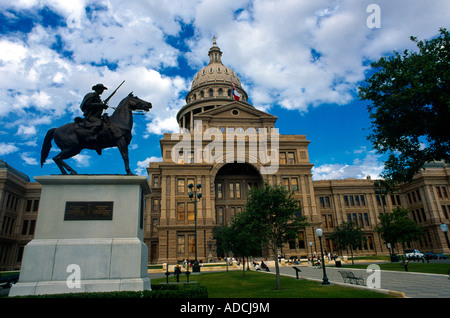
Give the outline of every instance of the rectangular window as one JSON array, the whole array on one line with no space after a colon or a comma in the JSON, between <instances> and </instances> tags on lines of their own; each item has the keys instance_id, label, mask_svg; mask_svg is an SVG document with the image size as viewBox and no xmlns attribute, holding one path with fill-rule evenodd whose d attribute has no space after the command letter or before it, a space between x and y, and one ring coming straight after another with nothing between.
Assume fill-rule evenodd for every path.
<instances>
[{"instance_id":1,"label":"rectangular window","mask_svg":"<svg viewBox=\"0 0 450 318\"><path fill-rule=\"evenodd\" d=\"M239 198L237 199L241 198L240 185L240 183L238 182L236 182L236 198Z\"/></svg>"},{"instance_id":2,"label":"rectangular window","mask_svg":"<svg viewBox=\"0 0 450 318\"><path fill-rule=\"evenodd\" d=\"M194 204L193 202L189 202L188 204L187 202L187 207L188 221L194 221L195 219L195 209Z\"/></svg>"},{"instance_id":3,"label":"rectangular window","mask_svg":"<svg viewBox=\"0 0 450 318\"><path fill-rule=\"evenodd\" d=\"M33 212L37 212L39 207L39 200L34 200L33 203Z\"/></svg>"},{"instance_id":4,"label":"rectangular window","mask_svg":"<svg viewBox=\"0 0 450 318\"><path fill-rule=\"evenodd\" d=\"M195 235L189 235L188 238L188 242L189 246L188 247L189 253L195 253Z\"/></svg>"},{"instance_id":5,"label":"rectangular window","mask_svg":"<svg viewBox=\"0 0 450 318\"><path fill-rule=\"evenodd\" d=\"M280 157L279 160L280 164L285 165L286 163L286 153L280 153Z\"/></svg>"},{"instance_id":6,"label":"rectangular window","mask_svg":"<svg viewBox=\"0 0 450 318\"><path fill-rule=\"evenodd\" d=\"M31 220L30 222L30 226L28 234L30 235L34 235L36 222L35 220Z\"/></svg>"},{"instance_id":7,"label":"rectangular window","mask_svg":"<svg viewBox=\"0 0 450 318\"><path fill-rule=\"evenodd\" d=\"M368 215L367 213L364 213L364 218L365 224L366 226L370 226Z\"/></svg>"},{"instance_id":8,"label":"rectangular window","mask_svg":"<svg viewBox=\"0 0 450 318\"><path fill-rule=\"evenodd\" d=\"M442 199L441 188L437 186L436 188L439 200L440 199Z\"/></svg>"},{"instance_id":9,"label":"rectangular window","mask_svg":"<svg viewBox=\"0 0 450 318\"><path fill-rule=\"evenodd\" d=\"M223 189L222 182L218 182L220 183L217 183L217 197L218 199L222 199L223 197Z\"/></svg>"},{"instance_id":10,"label":"rectangular window","mask_svg":"<svg viewBox=\"0 0 450 318\"><path fill-rule=\"evenodd\" d=\"M177 220L180 221L184 221L185 219L185 203L183 202L179 202L177 205Z\"/></svg>"},{"instance_id":11,"label":"rectangular window","mask_svg":"<svg viewBox=\"0 0 450 318\"><path fill-rule=\"evenodd\" d=\"M178 235L177 240L177 253L183 255L185 254L185 236L183 235Z\"/></svg>"},{"instance_id":12,"label":"rectangular window","mask_svg":"<svg viewBox=\"0 0 450 318\"><path fill-rule=\"evenodd\" d=\"M350 206L354 206L354 197L353 196L349 196L350 200Z\"/></svg>"},{"instance_id":13,"label":"rectangular window","mask_svg":"<svg viewBox=\"0 0 450 318\"><path fill-rule=\"evenodd\" d=\"M297 192L299 191L298 184L298 179L296 178L292 178L291 181L291 191L293 192Z\"/></svg>"},{"instance_id":14,"label":"rectangular window","mask_svg":"<svg viewBox=\"0 0 450 318\"><path fill-rule=\"evenodd\" d=\"M230 198L234 198L235 197L234 188L234 183L229 183L229 196Z\"/></svg>"},{"instance_id":15,"label":"rectangular window","mask_svg":"<svg viewBox=\"0 0 450 318\"><path fill-rule=\"evenodd\" d=\"M325 199L325 207L329 208L331 205L330 204L330 200L328 196L326 196Z\"/></svg>"},{"instance_id":16,"label":"rectangular window","mask_svg":"<svg viewBox=\"0 0 450 318\"><path fill-rule=\"evenodd\" d=\"M286 188L284 189L289 190L289 179L287 178L282 178L282 184L283 188Z\"/></svg>"},{"instance_id":17,"label":"rectangular window","mask_svg":"<svg viewBox=\"0 0 450 318\"><path fill-rule=\"evenodd\" d=\"M185 193L185 179L177 179L177 189L178 193Z\"/></svg>"},{"instance_id":18,"label":"rectangular window","mask_svg":"<svg viewBox=\"0 0 450 318\"><path fill-rule=\"evenodd\" d=\"M217 209L217 213L216 220L217 224L222 225L224 224L223 215L223 209L222 207L218 207Z\"/></svg>"},{"instance_id":19,"label":"rectangular window","mask_svg":"<svg viewBox=\"0 0 450 318\"><path fill-rule=\"evenodd\" d=\"M33 200L27 200L26 206L26 210L24 211L29 212L31 211L31 209Z\"/></svg>"},{"instance_id":20,"label":"rectangular window","mask_svg":"<svg viewBox=\"0 0 450 318\"><path fill-rule=\"evenodd\" d=\"M441 205L442 210L444 214L444 216L447 220L449 217L449 215L447 211L447 206L449 209L449 213L450 211L450 206Z\"/></svg>"},{"instance_id":21,"label":"rectangular window","mask_svg":"<svg viewBox=\"0 0 450 318\"><path fill-rule=\"evenodd\" d=\"M305 237L304 232L300 232L299 235L298 240L299 246L297 246L301 249L305 248Z\"/></svg>"},{"instance_id":22,"label":"rectangular window","mask_svg":"<svg viewBox=\"0 0 450 318\"><path fill-rule=\"evenodd\" d=\"M156 236L157 234L157 226L158 220L157 218L153 218L152 220L151 229L152 236Z\"/></svg>"},{"instance_id":23,"label":"rectangular window","mask_svg":"<svg viewBox=\"0 0 450 318\"><path fill-rule=\"evenodd\" d=\"M288 156L287 160L288 158L288 163L290 164L294 164L295 162L294 153L292 152L288 152Z\"/></svg>"},{"instance_id":24,"label":"rectangular window","mask_svg":"<svg viewBox=\"0 0 450 318\"><path fill-rule=\"evenodd\" d=\"M28 226L28 220L24 220L23 223L22 230L21 234L24 235L26 235Z\"/></svg>"},{"instance_id":25,"label":"rectangular window","mask_svg":"<svg viewBox=\"0 0 450 318\"><path fill-rule=\"evenodd\" d=\"M344 202L345 206L349 206L349 201L348 196L344 196Z\"/></svg>"},{"instance_id":26,"label":"rectangular window","mask_svg":"<svg viewBox=\"0 0 450 318\"><path fill-rule=\"evenodd\" d=\"M327 217L324 213L322 216L322 226L323 228L327 228Z\"/></svg>"},{"instance_id":27,"label":"rectangular window","mask_svg":"<svg viewBox=\"0 0 450 318\"><path fill-rule=\"evenodd\" d=\"M155 212L159 211L159 199L153 199L153 207L152 205L153 212Z\"/></svg>"},{"instance_id":28,"label":"rectangular window","mask_svg":"<svg viewBox=\"0 0 450 318\"><path fill-rule=\"evenodd\" d=\"M332 215L328 215L328 228L333 228L333 224Z\"/></svg>"},{"instance_id":29,"label":"rectangular window","mask_svg":"<svg viewBox=\"0 0 450 318\"><path fill-rule=\"evenodd\" d=\"M360 198L361 204L362 206L366 206L365 199L364 195L361 195Z\"/></svg>"}]
</instances>

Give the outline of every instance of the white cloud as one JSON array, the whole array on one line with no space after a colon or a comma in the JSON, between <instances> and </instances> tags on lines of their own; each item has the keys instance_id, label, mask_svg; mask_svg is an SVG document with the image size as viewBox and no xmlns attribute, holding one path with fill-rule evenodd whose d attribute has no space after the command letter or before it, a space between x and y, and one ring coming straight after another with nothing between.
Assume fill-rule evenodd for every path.
<instances>
[{"instance_id":1,"label":"white cloud","mask_svg":"<svg viewBox=\"0 0 450 318\"><path fill-rule=\"evenodd\" d=\"M260 1L242 3L215 1L204 1L198 8L195 21L197 38L189 42L193 52L189 56L195 66L206 62L206 53L211 44L212 34L218 34L218 43L224 53L222 61L236 71L243 81L250 85L248 92L255 106L264 106L276 103L286 108L304 111L310 107L326 103L346 104L356 97L356 87L358 82L363 80L368 67L367 60L375 60L395 49L401 50L412 47L409 37L414 34L421 38L427 38L438 33L438 28L448 24L448 19L443 12L450 11L450 3L443 1L434 2L432 6L425 2L391 1L377 1L381 9L382 29L371 29L367 27L366 21L369 14L366 10L371 1L342 1L332 0L310 1ZM244 9L237 17L232 12L240 7ZM418 11L421 17L416 24Z\"/></svg>"},{"instance_id":2,"label":"white cloud","mask_svg":"<svg viewBox=\"0 0 450 318\"><path fill-rule=\"evenodd\" d=\"M77 168L78 167L88 167L90 166L90 162L91 156L82 154L79 154L71 158L75 160Z\"/></svg>"},{"instance_id":3,"label":"white cloud","mask_svg":"<svg viewBox=\"0 0 450 318\"><path fill-rule=\"evenodd\" d=\"M147 173L146 168L148 167L150 162L162 162L163 158L159 157L152 156L147 158L142 161L138 161L137 164L138 168L137 168L134 170L136 174L144 176L148 174Z\"/></svg>"},{"instance_id":4,"label":"white cloud","mask_svg":"<svg viewBox=\"0 0 450 318\"><path fill-rule=\"evenodd\" d=\"M21 125L18 127L17 134L25 137L31 137L35 135L36 135L36 128L33 126L27 126Z\"/></svg>"},{"instance_id":5,"label":"white cloud","mask_svg":"<svg viewBox=\"0 0 450 318\"><path fill-rule=\"evenodd\" d=\"M343 179L350 178L363 179L369 176L373 179L378 179L384 168L383 162L379 161L380 157L372 152L365 153L366 156L362 159L357 158L350 164L343 163L331 164L324 164L312 167L313 180L319 180Z\"/></svg>"},{"instance_id":6,"label":"white cloud","mask_svg":"<svg viewBox=\"0 0 450 318\"><path fill-rule=\"evenodd\" d=\"M19 150L19 148L12 143L8 143L0 142L0 155L6 155L12 153L13 153Z\"/></svg>"},{"instance_id":7,"label":"white cloud","mask_svg":"<svg viewBox=\"0 0 450 318\"><path fill-rule=\"evenodd\" d=\"M38 165L38 162L32 153L28 153L26 152L27 153L22 153L21 156L22 160L24 160L27 165Z\"/></svg>"}]
</instances>

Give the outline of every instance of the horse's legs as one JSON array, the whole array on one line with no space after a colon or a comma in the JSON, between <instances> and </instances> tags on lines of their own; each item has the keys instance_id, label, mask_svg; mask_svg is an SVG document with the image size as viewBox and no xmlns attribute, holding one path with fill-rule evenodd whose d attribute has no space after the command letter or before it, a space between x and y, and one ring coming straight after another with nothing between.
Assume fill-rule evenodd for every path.
<instances>
[{"instance_id":1,"label":"horse's legs","mask_svg":"<svg viewBox=\"0 0 450 318\"><path fill-rule=\"evenodd\" d=\"M63 162L62 159L59 158L59 155L58 155L54 157L53 160L56 164L60 170L63 175L67 175L67 173L63 166Z\"/></svg>"},{"instance_id":2,"label":"horse's legs","mask_svg":"<svg viewBox=\"0 0 450 318\"><path fill-rule=\"evenodd\" d=\"M71 173L69 174L77 174L77 172L73 169L66 163L62 159L67 159L72 157L80 153L80 150L74 149L63 149L58 155L53 158L54 161L57 165L63 174L67 174L66 170L67 170Z\"/></svg>"},{"instance_id":3,"label":"horse's legs","mask_svg":"<svg viewBox=\"0 0 450 318\"><path fill-rule=\"evenodd\" d=\"M125 169L128 175L134 175L131 171L129 167L128 147L128 145L126 142L124 137L122 136L117 142L117 146L122 156L124 162L125 168Z\"/></svg>"}]
</instances>

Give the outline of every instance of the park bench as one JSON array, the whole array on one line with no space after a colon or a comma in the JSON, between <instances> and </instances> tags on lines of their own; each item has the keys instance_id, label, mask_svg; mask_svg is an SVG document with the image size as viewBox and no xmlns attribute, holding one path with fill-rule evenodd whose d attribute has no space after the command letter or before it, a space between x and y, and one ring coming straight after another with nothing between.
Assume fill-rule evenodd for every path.
<instances>
[{"instance_id":1,"label":"park bench","mask_svg":"<svg viewBox=\"0 0 450 318\"><path fill-rule=\"evenodd\" d=\"M353 272L349 271L339 271L344 281L344 283L348 283L353 284L365 286L366 285L364 279L361 277L359 277L355 276Z\"/></svg>"},{"instance_id":2,"label":"park bench","mask_svg":"<svg viewBox=\"0 0 450 318\"><path fill-rule=\"evenodd\" d=\"M295 267L291 267L296 271L296 276L298 280L299 278L299 272L301 272L301 271L298 267L294 266Z\"/></svg>"}]
</instances>

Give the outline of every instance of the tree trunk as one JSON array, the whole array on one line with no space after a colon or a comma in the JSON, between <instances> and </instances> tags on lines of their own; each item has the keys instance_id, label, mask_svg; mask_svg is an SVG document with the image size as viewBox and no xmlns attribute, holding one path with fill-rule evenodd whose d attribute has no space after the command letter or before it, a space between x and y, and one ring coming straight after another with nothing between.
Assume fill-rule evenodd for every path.
<instances>
[{"instance_id":1,"label":"tree trunk","mask_svg":"<svg viewBox=\"0 0 450 318\"><path fill-rule=\"evenodd\" d=\"M352 265L354 265L353 249L354 248L350 247L352 260Z\"/></svg>"},{"instance_id":2,"label":"tree trunk","mask_svg":"<svg viewBox=\"0 0 450 318\"><path fill-rule=\"evenodd\" d=\"M278 248L277 246L273 246L272 249L274 257L275 264L276 282L277 286L277 290L279 290L281 289L280 276L280 272L278 260Z\"/></svg>"}]
</instances>

